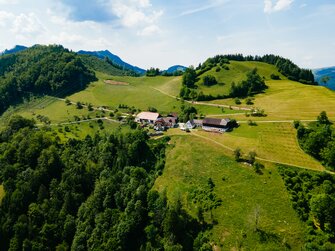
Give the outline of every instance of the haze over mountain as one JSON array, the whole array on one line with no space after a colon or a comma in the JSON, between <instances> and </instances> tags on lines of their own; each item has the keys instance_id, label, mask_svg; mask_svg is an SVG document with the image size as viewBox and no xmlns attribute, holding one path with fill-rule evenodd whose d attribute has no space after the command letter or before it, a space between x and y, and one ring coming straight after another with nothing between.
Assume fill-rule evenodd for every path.
<instances>
[{"instance_id":1,"label":"haze over mountain","mask_svg":"<svg viewBox=\"0 0 335 251\"><path fill-rule=\"evenodd\" d=\"M20 45L16 45L15 47L11 49L7 49L2 52L0 52L0 55L6 55L22 51L28 48L28 47Z\"/></svg>"},{"instance_id":2,"label":"haze over mountain","mask_svg":"<svg viewBox=\"0 0 335 251\"><path fill-rule=\"evenodd\" d=\"M315 76L316 81L321 85L325 86L331 89L335 90L335 66L331 67L327 67L313 70L313 72ZM325 77L329 77L329 79L326 83L323 81L321 80Z\"/></svg>"},{"instance_id":3,"label":"haze over mountain","mask_svg":"<svg viewBox=\"0 0 335 251\"><path fill-rule=\"evenodd\" d=\"M146 70L143 69L125 62L118 56L114 54L107 50L99 51L87 51L81 50L77 52L79 53L77 54L86 55L90 55L95 56L101 59L108 58L113 62L113 63L125 68L125 69L132 70L139 74L144 74Z\"/></svg>"}]
</instances>

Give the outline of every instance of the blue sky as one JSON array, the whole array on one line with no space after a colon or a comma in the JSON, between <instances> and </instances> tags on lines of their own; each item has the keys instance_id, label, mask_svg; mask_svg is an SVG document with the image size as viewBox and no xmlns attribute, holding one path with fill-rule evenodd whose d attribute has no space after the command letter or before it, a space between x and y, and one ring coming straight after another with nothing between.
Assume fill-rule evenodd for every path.
<instances>
[{"instance_id":1,"label":"blue sky","mask_svg":"<svg viewBox=\"0 0 335 251\"><path fill-rule=\"evenodd\" d=\"M174 64L195 65L214 55L230 53L241 53L250 55L277 54L291 59L301 67L316 68L335 65L335 34L334 30L335 22L335 0L329 0L177 0L67 0L0 0L0 51L18 44L30 46L34 44L61 44L75 51L82 49L87 50L98 50L107 49L116 54L129 63L145 68L156 67L163 69Z\"/></svg>"}]
</instances>

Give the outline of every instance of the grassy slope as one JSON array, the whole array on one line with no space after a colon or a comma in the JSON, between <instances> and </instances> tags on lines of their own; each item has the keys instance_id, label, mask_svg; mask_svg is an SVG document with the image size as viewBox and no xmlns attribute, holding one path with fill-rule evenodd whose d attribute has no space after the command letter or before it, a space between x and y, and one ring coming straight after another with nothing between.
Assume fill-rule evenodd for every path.
<instances>
[{"instance_id":1,"label":"grassy slope","mask_svg":"<svg viewBox=\"0 0 335 251\"><path fill-rule=\"evenodd\" d=\"M172 147L168 150L166 166L162 176L156 180L155 187L161 191L166 189L169 200L174 201L180 196L184 205L195 217L196 205L189 201L188 197L191 190L200 186L206 186L208 177L212 178L216 186L214 190L223 201L222 205L213 211L213 216L218 222L210 232L216 244L223 247L223 250L237 250L242 248L246 250L277 250L284 249L282 243L285 239L293 250L299 250L303 243L303 226L292 208L284 185L276 169L272 167L265 170L263 175L256 174L250 167L237 163L230 158L222 154L222 148L210 142L195 137L183 136L173 136L171 141ZM267 242L260 241L260 235L254 231L255 223L255 208L260 210L260 228L270 236ZM206 212L205 219L210 221L210 215ZM221 178L226 177L224 182Z\"/></svg>"},{"instance_id":2,"label":"grassy slope","mask_svg":"<svg viewBox=\"0 0 335 251\"><path fill-rule=\"evenodd\" d=\"M208 133L203 131L194 132L197 134L216 141L233 149L240 148L246 154L251 151L255 151L259 157L270 160L285 163L291 165L304 167L316 170L324 170L321 164L302 150L297 142L295 130L291 124L287 123L270 123L262 124L260 123L256 126L250 126L246 124L242 124L241 126L230 133L226 133L221 135Z\"/></svg>"},{"instance_id":3,"label":"grassy slope","mask_svg":"<svg viewBox=\"0 0 335 251\"><path fill-rule=\"evenodd\" d=\"M97 75L99 79L98 81L92 84L85 90L69 97L70 100L77 101L82 101L89 102L95 105L103 105L116 106L119 104L125 104L129 106L134 106L143 110L148 108L148 106L155 107L161 111L168 112L173 111L177 103L175 99L163 94L152 88L157 83L170 80L171 79L162 77L156 78L152 78L142 77L138 78L132 77L113 77L99 73ZM111 79L128 83L130 85L114 85L103 83L107 79Z\"/></svg>"},{"instance_id":4,"label":"grassy slope","mask_svg":"<svg viewBox=\"0 0 335 251\"><path fill-rule=\"evenodd\" d=\"M230 87L232 82L238 83L246 78L246 73L254 68L258 68L258 74L263 77L267 80L270 80L270 75L273 73L279 75L282 79L286 78L281 74L280 74L275 66L260 62L248 62L250 61L243 62L235 61L231 61L229 65L228 64L229 70L222 69L218 72L216 72L216 67L207 72L206 72L199 77L199 81L197 82L198 90L202 90L204 94L210 94L214 95L221 94L229 94ZM219 84L209 87L202 85L202 78L207 75L211 75L215 76Z\"/></svg>"},{"instance_id":5,"label":"grassy slope","mask_svg":"<svg viewBox=\"0 0 335 251\"><path fill-rule=\"evenodd\" d=\"M266 81L266 83L269 87L265 93L256 95L253 106L262 108L268 116L263 118L251 118L255 120L288 120L311 119L315 119L321 111L326 111L330 118L335 119L335 92L321 86L310 86L287 80L273 81ZM234 104L233 100L228 99L226 100L220 100L212 101L212 103L223 104ZM245 120L247 119L243 116L241 117Z\"/></svg>"},{"instance_id":6,"label":"grassy slope","mask_svg":"<svg viewBox=\"0 0 335 251\"><path fill-rule=\"evenodd\" d=\"M79 101L92 103L97 106L106 105L116 107L120 104L125 104L129 106L133 106L142 110L147 110L149 106L154 107L161 113L168 113L172 111L176 111L179 112L180 106L180 102L174 96L178 95L181 84L181 77L130 77L112 76L100 73L97 73L99 80L93 83L85 90L77 93L68 98L72 101ZM217 107L213 107L201 105L196 105L199 114L222 114L222 109ZM108 79L127 83L130 85L114 85L103 83ZM236 113L227 110L224 113Z\"/></svg>"}]
</instances>

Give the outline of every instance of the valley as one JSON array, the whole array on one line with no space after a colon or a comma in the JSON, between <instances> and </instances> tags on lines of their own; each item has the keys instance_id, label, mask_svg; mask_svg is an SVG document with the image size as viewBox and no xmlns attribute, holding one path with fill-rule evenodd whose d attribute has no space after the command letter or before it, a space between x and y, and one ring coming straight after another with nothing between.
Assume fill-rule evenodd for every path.
<instances>
[{"instance_id":1,"label":"valley","mask_svg":"<svg viewBox=\"0 0 335 251\"><path fill-rule=\"evenodd\" d=\"M136 131L137 124L133 122L135 114L150 110L166 115L173 112L180 114L184 112L185 107L194 107L197 113L191 115L200 118L208 117L235 119L240 125L231 131L220 134L207 132L199 128L192 129L188 132L175 128L163 132L161 136L148 139L148 144L152 147L163 139L167 139L164 146L166 158L162 169L152 177L153 190L165 195L170 209L178 205L201 225L201 231L213 250L302 250L308 242L305 237L309 222L302 221L292 206L291 198L277 166L284 166L288 170L300 170L307 173L333 173L301 148L293 122L300 121L305 125L316 121L321 111L325 111L330 120L335 121L335 92L321 86L307 85L287 79L275 66L263 62L231 60L227 65L229 70L223 68L218 72L215 66L198 76L195 91L210 95L229 95L232 81L237 83L246 79L246 74L255 68L267 87L263 92L246 97L215 99L209 101L189 100L181 98L179 94L183 84L183 76L126 76L99 61L86 57L95 68L89 68L96 77L83 88L60 95L51 92L46 95L32 95L24 98L23 102L11 106L0 118L0 128L5 131L12 117L18 115L36 121L37 130L54 139L61 145L96 137L105 137L108 142L108 135L130 135L135 132L153 132L152 125ZM209 75L214 75L218 83L210 87L202 85L202 79ZM253 110L264 110L263 116L253 116ZM241 161L236 161L235 150L241 150ZM0 202L7 192L0 185ZM259 171L255 170L254 162L263 166ZM255 153L253 162L249 164L250 153ZM98 167L91 155L90 165ZM272 74L279 76L279 80L271 79ZM120 154L126 159L127 153L122 152L115 155Z\"/></svg>"}]
</instances>

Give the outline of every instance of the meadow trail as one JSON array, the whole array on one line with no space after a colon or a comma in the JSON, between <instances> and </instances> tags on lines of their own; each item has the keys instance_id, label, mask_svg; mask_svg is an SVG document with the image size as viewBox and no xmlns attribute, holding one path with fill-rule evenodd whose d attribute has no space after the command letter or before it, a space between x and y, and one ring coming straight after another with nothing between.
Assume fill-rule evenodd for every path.
<instances>
[{"instance_id":1,"label":"meadow trail","mask_svg":"<svg viewBox=\"0 0 335 251\"><path fill-rule=\"evenodd\" d=\"M241 107L225 105L220 104L210 103L195 101L184 100L184 102L186 102L190 104L201 105L217 107L229 108L233 110L241 110L250 111L253 109L245 107ZM180 98L176 96L171 95L166 92L154 87L150 87L153 89L163 94L175 99L180 100Z\"/></svg>"}]
</instances>

